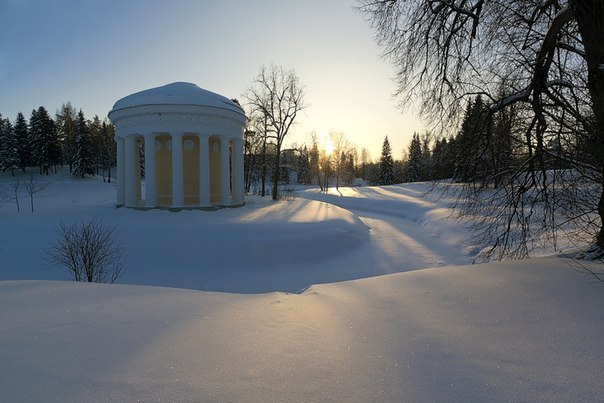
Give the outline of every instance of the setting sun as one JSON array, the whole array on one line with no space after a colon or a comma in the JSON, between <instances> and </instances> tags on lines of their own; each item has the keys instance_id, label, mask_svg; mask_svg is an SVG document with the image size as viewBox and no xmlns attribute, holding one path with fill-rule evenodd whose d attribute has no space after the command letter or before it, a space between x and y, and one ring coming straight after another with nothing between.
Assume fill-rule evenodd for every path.
<instances>
[{"instance_id":1,"label":"setting sun","mask_svg":"<svg viewBox=\"0 0 604 403\"><path fill-rule=\"evenodd\" d=\"M331 139L332 138L327 137L324 141L324 143L323 147L327 155L331 155L334 149L334 145Z\"/></svg>"}]
</instances>

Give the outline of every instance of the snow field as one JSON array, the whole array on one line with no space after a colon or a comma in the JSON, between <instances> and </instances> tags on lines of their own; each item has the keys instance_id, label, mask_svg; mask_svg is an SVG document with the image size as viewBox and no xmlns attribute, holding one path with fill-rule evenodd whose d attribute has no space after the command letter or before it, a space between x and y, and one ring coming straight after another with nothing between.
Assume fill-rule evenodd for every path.
<instances>
[{"instance_id":1,"label":"snow field","mask_svg":"<svg viewBox=\"0 0 604 403\"><path fill-rule=\"evenodd\" d=\"M599 346L604 334L604 289L570 258L559 256L470 266L473 247L465 243L469 233L449 218L446 202L424 194L425 185L415 184L375 188L342 189L325 194L313 189L298 189L296 200L274 204L266 198L248 198L245 208L211 211L140 211L113 208L114 187L97 179L81 180L59 175L48 177L48 188L36 196L33 214L24 198L19 214L11 200L0 203L0 285L0 400L10 402L35 401L334 401L603 401L604 351ZM127 260L125 275L114 285L64 282L65 273L45 266L44 251L59 222L71 223L94 218L117 227ZM602 271L599 263L583 262L589 270ZM12 178L1 178L5 192Z\"/></svg>"}]
</instances>

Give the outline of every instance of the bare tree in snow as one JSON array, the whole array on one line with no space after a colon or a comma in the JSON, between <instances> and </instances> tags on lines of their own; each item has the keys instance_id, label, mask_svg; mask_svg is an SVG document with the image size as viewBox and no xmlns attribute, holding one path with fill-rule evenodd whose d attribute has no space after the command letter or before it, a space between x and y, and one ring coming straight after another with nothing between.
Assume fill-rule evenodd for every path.
<instances>
[{"instance_id":1,"label":"bare tree in snow","mask_svg":"<svg viewBox=\"0 0 604 403\"><path fill-rule=\"evenodd\" d=\"M289 132L299 112L304 109L304 88L294 70L286 70L282 67L273 66L269 69L263 66L255 79L253 84L244 95L252 112L260 114L265 123L266 137L272 139L276 147L276 156L274 164L272 198L277 201L280 169L280 155L284 139Z\"/></svg>"},{"instance_id":2,"label":"bare tree in snow","mask_svg":"<svg viewBox=\"0 0 604 403\"><path fill-rule=\"evenodd\" d=\"M467 97L481 95L490 105L490 113L496 114L513 107L517 120L507 128L515 155L500 171L497 189L486 181L459 186L459 206L463 213L482 217L481 234L492 241L484 256L525 256L532 242L543 241L555 246L557 231L571 223L579 236L587 234L594 239L594 250L604 251L604 0L360 0L360 10L368 15L384 53L396 66L396 93L402 106L419 99L422 115L441 128L456 124ZM484 128L484 154L492 145L493 128Z\"/></svg>"},{"instance_id":3,"label":"bare tree in snow","mask_svg":"<svg viewBox=\"0 0 604 403\"><path fill-rule=\"evenodd\" d=\"M19 213L20 211L19 192L19 191L21 184L20 180L18 178L16 181L12 183L13 198L16 204L17 210Z\"/></svg>"},{"instance_id":4,"label":"bare tree in snow","mask_svg":"<svg viewBox=\"0 0 604 403\"><path fill-rule=\"evenodd\" d=\"M50 244L50 248L46 250L49 263L54 266L68 270L75 281L106 283L113 283L122 275L124 267L123 248L117 244L117 235L115 227L107 226L93 219L79 224L68 225L61 223L57 231L58 239Z\"/></svg>"},{"instance_id":5,"label":"bare tree in snow","mask_svg":"<svg viewBox=\"0 0 604 403\"><path fill-rule=\"evenodd\" d=\"M34 195L46 189L49 183L42 183L37 180L33 175L30 175L28 180L23 183L25 189L28 195L30 200L31 212L34 212ZM17 203L18 207L18 198L17 193L18 189L18 185L15 185L15 196Z\"/></svg>"}]
</instances>

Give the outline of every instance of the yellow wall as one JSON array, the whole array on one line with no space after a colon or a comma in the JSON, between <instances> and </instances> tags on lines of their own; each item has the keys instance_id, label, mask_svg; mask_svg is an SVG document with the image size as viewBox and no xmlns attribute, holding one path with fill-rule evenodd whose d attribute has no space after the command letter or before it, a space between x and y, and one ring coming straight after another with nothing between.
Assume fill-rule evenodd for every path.
<instances>
[{"instance_id":1,"label":"yellow wall","mask_svg":"<svg viewBox=\"0 0 604 403\"><path fill-rule=\"evenodd\" d=\"M210 154L210 182L211 204L218 204L221 202L220 195L221 184L220 169L220 143L219 139L210 138L209 148Z\"/></svg>"},{"instance_id":2,"label":"yellow wall","mask_svg":"<svg viewBox=\"0 0 604 403\"><path fill-rule=\"evenodd\" d=\"M183 139L183 169L184 199L185 205L199 205L199 200L200 140L198 136L184 134ZM167 146L173 137L167 134L156 136L156 141L160 143L159 150L156 146L156 170L158 201L158 206L172 206L172 149ZM215 204L223 204L221 200L221 163L220 138L209 138L209 149L210 203ZM231 172L233 163L233 148L231 143L229 148ZM188 141L193 142L192 149ZM232 190L232 177L231 179L231 192Z\"/></svg>"},{"instance_id":3,"label":"yellow wall","mask_svg":"<svg viewBox=\"0 0 604 403\"><path fill-rule=\"evenodd\" d=\"M184 192L184 197L185 205L194 205L199 204L199 138L196 136L189 136L185 135L183 138L183 158ZM189 140L193 142L193 149L188 149L190 144Z\"/></svg>"},{"instance_id":4,"label":"yellow wall","mask_svg":"<svg viewBox=\"0 0 604 403\"><path fill-rule=\"evenodd\" d=\"M156 171L157 181L158 203L161 206L170 206L172 202L172 162L171 151L168 147L168 142L171 138L170 136L165 135L161 136L157 136L156 140L160 142L161 146L156 152Z\"/></svg>"}]
</instances>

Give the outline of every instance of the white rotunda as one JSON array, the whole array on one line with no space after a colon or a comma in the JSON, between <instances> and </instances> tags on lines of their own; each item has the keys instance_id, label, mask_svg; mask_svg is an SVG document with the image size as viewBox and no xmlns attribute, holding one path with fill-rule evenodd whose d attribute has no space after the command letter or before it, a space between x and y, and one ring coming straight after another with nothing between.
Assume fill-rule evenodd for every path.
<instances>
[{"instance_id":1,"label":"white rotunda","mask_svg":"<svg viewBox=\"0 0 604 403\"><path fill-rule=\"evenodd\" d=\"M171 84L142 91L125 97L117 101L108 115L116 130L117 154L117 205L136 208L167 208L174 209L191 208L210 209L227 206L234 207L244 205L243 133L246 120L245 114L238 104L220 95L200 88L192 83L177 82ZM145 187L141 186L141 165L144 169ZM142 165L141 156L145 159Z\"/></svg>"}]
</instances>

